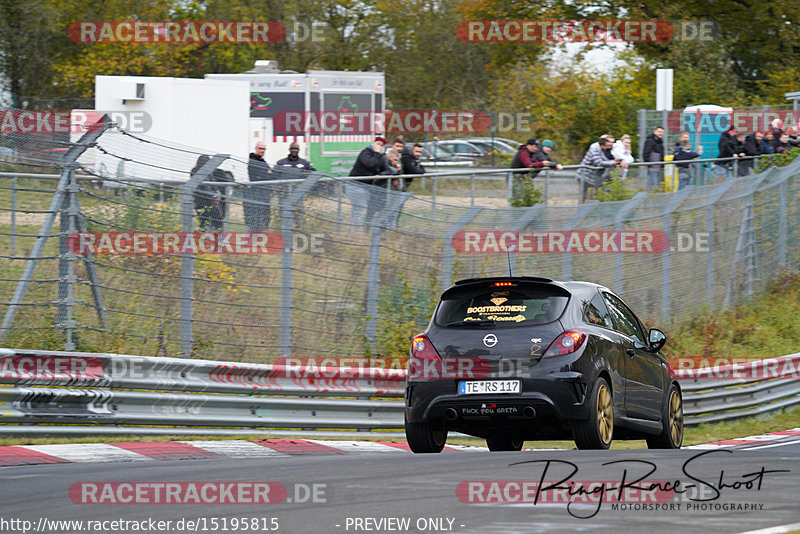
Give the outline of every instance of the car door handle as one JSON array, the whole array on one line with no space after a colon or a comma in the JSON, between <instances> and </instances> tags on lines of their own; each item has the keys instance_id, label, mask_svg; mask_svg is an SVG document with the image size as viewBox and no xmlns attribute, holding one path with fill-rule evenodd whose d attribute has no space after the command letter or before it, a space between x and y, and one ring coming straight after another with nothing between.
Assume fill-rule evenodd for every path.
<instances>
[{"instance_id":1,"label":"car door handle","mask_svg":"<svg viewBox=\"0 0 800 534\"><path fill-rule=\"evenodd\" d=\"M626 353L630 356L634 356L635 354L635 350L632 348L626 348Z\"/></svg>"}]
</instances>

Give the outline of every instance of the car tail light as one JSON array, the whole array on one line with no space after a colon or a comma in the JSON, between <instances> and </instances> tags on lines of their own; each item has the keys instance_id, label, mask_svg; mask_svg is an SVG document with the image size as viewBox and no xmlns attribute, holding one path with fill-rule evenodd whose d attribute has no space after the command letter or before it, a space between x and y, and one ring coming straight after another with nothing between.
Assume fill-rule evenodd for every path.
<instances>
[{"instance_id":1,"label":"car tail light","mask_svg":"<svg viewBox=\"0 0 800 534\"><path fill-rule=\"evenodd\" d=\"M587 337L585 332L577 330L568 330L559 335L551 344L543 356L543 358L565 355L575 352L583 345Z\"/></svg>"},{"instance_id":2,"label":"car tail light","mask_svg":"<svg viewBox=\"0 0 800 534\"><path fill-rule=\"evenodd\" d=\"M414 379L437 378L441 376L441 358L436 350L426 335L421 334L414 337L412 341L411 352L408 364L408 377Z\"/></svg>"},{"instance_id":3,"label":"car tail light","mask_svg":"<svg viewBox=\"0 0 800 534\"><path fill-rule=\"evenodd\" d=\"M426 335L420 334L413 338L411 350L411 357L418 359L441 359L439 355Z\"/></svg>"}]
</instances>

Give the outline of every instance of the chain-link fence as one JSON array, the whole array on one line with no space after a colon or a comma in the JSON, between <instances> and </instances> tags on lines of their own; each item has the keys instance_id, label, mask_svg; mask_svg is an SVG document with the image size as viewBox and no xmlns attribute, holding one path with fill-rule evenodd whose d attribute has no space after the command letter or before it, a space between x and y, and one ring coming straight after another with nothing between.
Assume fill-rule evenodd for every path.
<instances>
[{"instance_id":1,"label":"chain-link fence","mask_svg":"<svg viewBox=\"0 0 800 534\"><path fill-rule=\"evenodd\" d=\"M486 199L507 197L506 170L495 176L495 186L460 202L392 190L392 177L376 177L376 185L275 167L265 182L248 182L249 160L223 154L200 160L204 151L127 133L108 124L71 145L49 180L30 177L30 163L4 162L0 190L1 310L4 318L0 332L6 346L192 357L266 363L282 356L404 358L410 335L424 329L439 293L456 279L490 275L526 275L599 282L619 292L650 323L662 325L688 318L704 309L717 310L758 292L782 267L798 264L800 161L745 177L732 177L711 185L688 186L675 193L639 194L628 201L510 208ZM631 250L623 245L630 237L635 242Z\"/></svg>"}]
</instances>

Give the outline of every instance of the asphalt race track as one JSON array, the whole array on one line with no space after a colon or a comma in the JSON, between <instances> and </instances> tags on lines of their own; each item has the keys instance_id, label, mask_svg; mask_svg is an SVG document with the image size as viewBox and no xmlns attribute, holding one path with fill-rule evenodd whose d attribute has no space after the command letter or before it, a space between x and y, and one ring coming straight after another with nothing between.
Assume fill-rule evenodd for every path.
<instances>
[{"instance_id":1,"label":"asphalt race track","mask_svg":"<svg viewBox=\"0 0 800 534\"><path fill-rule=\"evenodd\" d=\"M619 531L657 533L734 533L800 522L800 437L789 435L765 445L751 442L732 447L684 449L680 451L534 451L491 453L485 450L448 450L438 455L415 455L398 448L385 452L368 448L356 453L316 453L237 458L223 456L179 461L164 461L28 465L0 468L0 531L4 533L29 532L276 532L297 533L402 532L510 533ZM154 483L273 483L259 504L195 504L151 504L152 494L122 493L108 482L130 483L129 487L147 488ZM627 484L626 506L616 506L610 490L605 503L581 493L579 480ZM633 487L637 479L658 483L667 499L645 496ZM509 484L503 481L540 482L561 485L538 493L533 486ZM85 524L58 529L53 520L82 520ZM117 499L139 500L139 504L117 504ZM235 494L231 498L247 500L255 494ZM118 521L136 521L138 530ZM682 494L670 492L678 480ZM94 498L103 503L77 504Z\"/></svg>"}]
</instances>

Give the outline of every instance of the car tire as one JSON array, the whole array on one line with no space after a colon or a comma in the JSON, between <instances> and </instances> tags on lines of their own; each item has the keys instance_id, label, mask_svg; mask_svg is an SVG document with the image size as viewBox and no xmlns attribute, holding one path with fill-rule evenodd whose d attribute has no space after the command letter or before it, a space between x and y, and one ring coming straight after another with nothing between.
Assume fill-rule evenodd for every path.
<instances>
[{"instance_id":1,"label":"car tire","mask_svg":"<svg viewBox=\"0 0 800 534\"><path fill-rule=\"evenodd\" d=\"M487 437L486 440L488 449L493 452L500 451L521 451L524 441L525 440L512 438L508 436L504 436L495 436Z\"/></svg>"},{"instance_id":2,"label":"car tire","mask_svg":"<svg viewBox=\"0 0 800 534\"><path fill-rule=\"evenodd\" d=\"M648 448L653 449L680 449L682 445L684 432L684 425L681 392L674 383L670 386L667 396L666 394L662 414L663 430L658 436L650 436L646 438Z\"/></svg>"},{"instance_id":3,"label":"car tire","mask_svg":"<svg viewBox=\"0 0 800 534\"><path fill-rule=\"evenodd\" d=\"M592 390L590 406L590 417L584 421L572 422L572 428L573 438L578 448L582 450L587 449L608 449L613 439L614 422L613 405L613 396L607 381L602 377L597 379Z\"/></svg>"},{"instance_id":4,"label":"car tire","mask_svg":"<svg viewBox=\"0 0 800 534\"><path fill-rule=\"evenodd\" d=\"M442 451L446 442L448 432L446 428L435 428L429 423L411 423L405 422L405 431L407 442L411 451L415 453L438 453Z\"/></svg>"}]
</instances>

